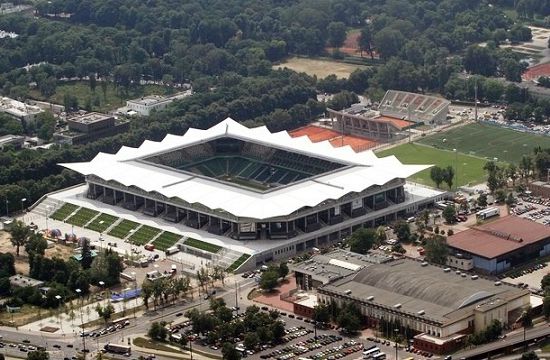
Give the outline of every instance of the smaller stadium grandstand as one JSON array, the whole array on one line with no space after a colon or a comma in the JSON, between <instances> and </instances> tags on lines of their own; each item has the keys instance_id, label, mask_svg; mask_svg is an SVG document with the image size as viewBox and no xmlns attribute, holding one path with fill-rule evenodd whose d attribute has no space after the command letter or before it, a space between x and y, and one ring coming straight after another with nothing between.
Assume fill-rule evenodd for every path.
<instances>
[{"instance_id":1,"label":"smaller stadium grandstand","mask_svg":"<svg viewBox=\"0 0 550 360\"><path fill-rule=\"evenodd\" d=\"M406 119L415 123L422 123L427 125L432 124L439 124L445 122L447 117L450 101L438 97L394 90L388 90L381 102L378 109L381 115L404 120Z\"/></svg>"},{"instance_id":2,"label":"smaller stadium grandstand","mask_svg":"<svg viewBox=\"0 0 550 360\"><path fill-rule=\"evenodd\" d=\"M388 142L406 137L408 133L406 130L416 126L441 124L447 121L447 117L450 101L438 97L392 90L388 90L380 103L377 112L364 104L354 104L349 108L339 111L327 109L332 125L332 129L344 136L362 136L380 142Z\"/></svg>"}]
</instances>

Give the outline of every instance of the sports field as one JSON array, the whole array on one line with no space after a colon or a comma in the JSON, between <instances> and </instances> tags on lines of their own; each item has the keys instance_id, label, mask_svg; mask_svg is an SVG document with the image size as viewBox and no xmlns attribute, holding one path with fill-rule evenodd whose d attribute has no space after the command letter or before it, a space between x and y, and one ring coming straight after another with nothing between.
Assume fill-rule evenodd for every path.
<instances>
[{"instance_id":1,"label":"sports field","mask_svg":"<svg viewBox=\"0 0 550 360\"><path fill-rule=\"evenodd\" d=\"M293 57L282 63L273 67L276 68L288 68L297 72L303 72L311 76L316 76L319 78L324 78L333 74L340 78L348 78L353 71L357 69L364 69L368 67L361 65L357 65L344 63L335 61Z\"/></svg>"},{"instance_id":2,"label":"sports field","mask_svg":"<svg viewBox=\"0 0 550 360\"><path fill-rule=\"evenodd\" d=\"M456 185L460 186L468 184L476 184L485 181L485 173L483 169L486 160L479 158L451 151L436 149L428 146L412 143L414 144L405 144L386 150L377 153L378 156L383 156L394 155L401 161L406 164L430 164L442 167L453 166L456 170L455 181L453 187ZM409 178L411 181L435 187L435 185L430 178L430 168L414 175ZM441 184L442 188L446 188L446 184Z\"/></svg>"},{"instance_id":3,"label":"sports field","mask_svg":"<svg viewBox=\"0 0 550 360\"><path fill-rule=\"evenodd\" d=\"M523 155L531 153L535 147L540 146L544 148L550 148L550 137L543 136L521 132L486 124L470 124L421 139L419 143L428 145L439 148L451 150L456 148L460 153L471 154L480 157L485 157L489 159L498 158L499 161L519 163Z\"/></svg>"}]
</instances>

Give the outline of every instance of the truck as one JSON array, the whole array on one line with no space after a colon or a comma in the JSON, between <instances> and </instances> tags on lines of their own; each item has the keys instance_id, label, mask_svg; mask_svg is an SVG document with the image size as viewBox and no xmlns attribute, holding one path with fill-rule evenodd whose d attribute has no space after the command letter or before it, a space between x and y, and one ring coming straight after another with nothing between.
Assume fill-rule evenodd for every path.
<instances>
[{"instance_id":1,"label":"truck","mask_svg":"<svg viewBox=\"0 0 550 360\"><path fill-rule=\"evenodd\" d=\"M173 246L168 248L165 250L166 255L171 255L179 252L179 248L177 246Z\"/></svg>"},{"instance_id":2,"label":"truck","mask_svg":"<svg viewBox=\"0 0 550 360\"><path fill-rule=\"evenodd\" d=\"M104 350L108 352L116 353L121 354L131 354L131 347L128 345L124 345L108 343L104 345Z\"/></svg>"},{"instance_id":3,"label":"truck","mask_svg":"<svg viewBox=\"0 0 550 360\"><path fill-rule=\"evenodd\" d=\"M483 220L487 219L491 217L500 215L500 211L499 208L495 207L491 207L477 212L476 215L477 219Z\"/></svg>"}]
</instances>

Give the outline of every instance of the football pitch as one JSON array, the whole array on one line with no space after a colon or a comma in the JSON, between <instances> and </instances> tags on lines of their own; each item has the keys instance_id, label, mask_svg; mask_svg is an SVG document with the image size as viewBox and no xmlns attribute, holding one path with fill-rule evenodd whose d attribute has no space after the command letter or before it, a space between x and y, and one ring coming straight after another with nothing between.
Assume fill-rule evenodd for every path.
<instances>
[{"instance_id":1,"label":"football pitch","mask_svg":"<svg viewBox=\"0 0 550 360\"><path fill-rule=\"evenodd\" d=\"M463 126L433 135L427 137L418 141L419 143L432 146L438 148L450 150L455 149L459 152L489 159L498 158L498 161L519 163L523 155L532 153L533 149L538 146L545 148L550 148L550 137L521 132L486 124L481 124L477 123Z\"/></svg>"},{"instance_id":2,"label":"football pitch","mask_svg":"<svg viewBox=\"0 0 550 360\"><path fill-rule=\"evenodd\" d=\"M442 150L419 144L412 143L410 144L405 144L389 149L377 152L378 157L383 156L395 155L399 160L405 164L430 164L439 166L444 168L448 166L455 168L455 180L453 186L472 185L485 181L485 173L483 169L486 160L476 157L464 154L446 150ZM430 169L426 169L410 177L408 180L435 187L435 185L430 178ZM447 189L447 184L442 184L441 189Z\"/></svg>"}]
</instances>

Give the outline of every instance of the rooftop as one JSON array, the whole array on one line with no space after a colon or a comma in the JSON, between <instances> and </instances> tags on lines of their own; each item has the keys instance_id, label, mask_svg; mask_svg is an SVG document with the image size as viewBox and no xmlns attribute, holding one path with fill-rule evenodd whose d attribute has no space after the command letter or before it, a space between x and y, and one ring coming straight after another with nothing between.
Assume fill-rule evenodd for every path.
<instances>
[{"instance_id":1,"label":"rooftop","mask_svg":"<svg viewBox=\"0 0 550 360\"><path fill-rule=\"evenodd\" d=\"M521 217L513 216L506 216L490 222L453 235L447 238L447 244L451 247L463 251L490 259L500 256L519 249L533 243L546 239L550 237L550 228L546 226Z\"/></svg>"},{"instance_id":2,"label":"rooftop","mask_svg":"<svg viewBox=\"0 0 550 360\"><path fill-rule=\"evenodd\" d=\"M99 122L112 118L112 116L110 115L95 112L91 112L80 116L74 117L67 120L83 124L90 124Z\"/></svg>"},{"instance_id":3,"label":"rooftop","mask_svg":"<svg viewBox=\"0 0 550 360\"><path fill-rule=\"evenodd\" d=\"M338 199L347 194L360 192L374 186L382 186L396 179L403 179L429 167L429 165L404 165L394 156L379 158L371 151L356 152L349 146L335 148L327 141L314 143L306 137L293 138L285 131L271 133L266 127L248 128L229 118L206 130L190 128L184 136L168 135L160 142L146 141L137 148L123 147L115 154L100 153L90 162L60 164L84 175L93 175L106 181L115 181L125 186L133 186L147 192L155 191L168 198L178 198L189 203L195 203L244 218L257 219L265 219L280 216L286 216L304 207L316 206L328 200ZM194 145L207 143L213 140L223 138L238 139L251 144L258 144L333 163L347 165L342 168L281 186L269 192L260 192L206 176L144 162L143 159L167 153L177 154L178 149L188 150Z\"/></svg>"},{"instance_id":4,"label":"rooftop","mask_svg":"<svg viewBox=\"0 0 550 360\"><path fill-rule=\"evenodd\" d=\"M342 279L321 288L333 292L339 293L344 296L371 302L398 311L441 323L446 323L463 316L482 300L507 301L528 294L528 291L505 285L496 286L494 282L481 278L474 278L463 273L446 270L442 268L406 259L402 259L380 264L372 265L363 269L356 274Z\"/></svg>"},{"instance_id":5,"label":"rooftop","mask_svg":"<svg viewBox=\"0 0 550 360\"><path fill-rule=\"evenodd\" d=\"M42 281L38 280L22 275L14 275L10 277L9 278L10 284L15 287L37 287L42 285L45 283Z\"/></svg>"},{"instance_id":6,"label":"rooftop","mask_svg":"<svg viewBox=\"0 0 550 360\"><path fill-rule=\"evenodd\" d=\"M146 96L136 99L128 100L128 102L146 106L150 106L162 102L167 101L171 101L182 98L191 94L190 90L185 92L181 92L174 94L166 96L162 95L152 95Z\"/></svg>"},{"instance_id":7,"label":"rooftop","mask_svg":"<svg viewBox=\"0 0 550 360\"><path fill-rule=\"evenodd\" d=\"M392 257L377 253L371 253L363 255L340 249L325 254L315 255L310 259L303 262L291 265L290 268L294 271L310 275L324 283L328 283L349 275L363 268L371 265L390 261Z\"/></svg>"}]
</instances>

